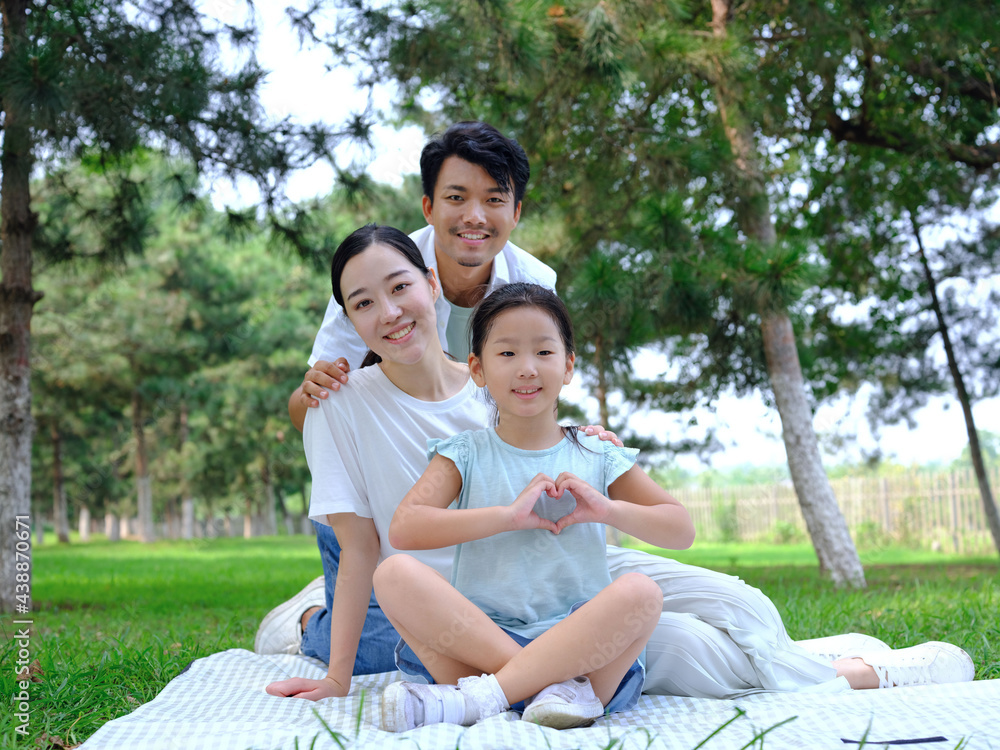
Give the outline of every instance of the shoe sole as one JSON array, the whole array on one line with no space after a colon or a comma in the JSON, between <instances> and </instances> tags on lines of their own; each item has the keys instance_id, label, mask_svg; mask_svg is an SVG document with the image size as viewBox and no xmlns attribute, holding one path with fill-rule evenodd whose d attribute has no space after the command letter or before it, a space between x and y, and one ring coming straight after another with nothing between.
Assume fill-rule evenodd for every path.
<instances>
[{"instance_id":1,"label":"shoe sole","mask_svg":"<svg viewBox=\"0 0 1000 750\"><path fill-rule=\"evenodd\" d=\"M549 704L540 701L541 705L535 704L528 706L522 716L522 720L542 726L555 729L565 729L589 726L605 714L603 705L599 705L599 714L597 706L585 706L573 705L561 702Z\"/></svg>"},{"instance_id":2,"label":"shoe sole","mask_svg":"<svg viewBox=\"0 0 1000 750\"><path fill-rule=\"evenodd\" d=\"M408 730L415 727L407 726L405 707L407 692L400 681L389 684L383 691L381 699L381 727L385 731L396 733Z\"/></svg>"}]
</instances>

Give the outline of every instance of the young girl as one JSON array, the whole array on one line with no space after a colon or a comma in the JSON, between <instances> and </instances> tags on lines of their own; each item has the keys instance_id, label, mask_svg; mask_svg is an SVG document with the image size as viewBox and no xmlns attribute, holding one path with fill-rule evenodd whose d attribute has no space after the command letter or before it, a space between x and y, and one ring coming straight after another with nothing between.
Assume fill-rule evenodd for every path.
<instances>
[{"instance_id":1,"label":"young girl","mask_svg":"<svg viewBox=\"0 0 1000 750\"><path fill-rule=\"evenodd\" d=\"M388 538L395 549L433 549L457 544L451 585L438 572L406 554L384 560L375 573L375 591L384 611L411 650L397 646L397 665L408 674L434 677L435 685L402 682L391 684L382 697L383 727L397 732L438 721L468 725L527 700L524 719L559 728L589 724L604 713L630 709L637 703L644 679L640 655L660 615L663 597L658 585L645 575L629 572L612 583L605 554L605 523L658 547L682 549L691 545L695 532L687 511L634 464L637 452L577 435L556 422L556 404L561 387L571 381L575 356L572 331L566 308L552 291L528 283L502 286L482 302L473 317L470 371L477 386L486 386L498 412L496 428L464 432L448 440L430 440L431 463L393 515ZM458 509L448 507L457 496Z\"/></svg>"}]
</instances>

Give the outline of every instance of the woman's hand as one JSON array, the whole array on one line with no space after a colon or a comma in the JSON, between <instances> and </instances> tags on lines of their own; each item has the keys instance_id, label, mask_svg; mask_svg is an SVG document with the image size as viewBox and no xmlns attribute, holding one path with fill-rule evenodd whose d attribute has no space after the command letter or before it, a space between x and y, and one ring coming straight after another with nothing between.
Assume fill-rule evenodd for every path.
<instances>
[{"instance_id":1,"label":"woman's hand","mask_svg":"<svg viewBox=\"0 0 1000 750\"><path fill-rule=\"evenodd\" d=\"M269 684L265 689L268 694L280 697L293 697L316 701L331 697L344 697L349 693L350 683L344 686L328 676L319 680L300 678L293 678Z\"/></svg>"},{"instance_id":2,"label":"woman's hand","mask_svg":"<svg viewBox=\"0 0 1000 750\"><path fill-rule=\"evenodd\" d=\"M557 497L561 495L561 491L556 491L556 483L548 476L540 473L534 477L509 507L510 514L511 530L525 530L540 529L547 530L553 533L559 533L555 523L538 515L534 510L535 505L543 492L547 492L552 497Z\"/></svg>"},{"instance_id":3,"label":"woman's hand","mask_svg":"<svg viewBox=\"0 0 1000 750\"><path fill-rule=\"evenodd\" d=\"M560 518L556 525L556 533L560 532L569 525L580 523L605 523L611 509L613 501L570 472L562 472L555 481L555 496L559 496L564 492L569 491L576 500L576 507L572 512Z\"/></svg>"}]
</instances>

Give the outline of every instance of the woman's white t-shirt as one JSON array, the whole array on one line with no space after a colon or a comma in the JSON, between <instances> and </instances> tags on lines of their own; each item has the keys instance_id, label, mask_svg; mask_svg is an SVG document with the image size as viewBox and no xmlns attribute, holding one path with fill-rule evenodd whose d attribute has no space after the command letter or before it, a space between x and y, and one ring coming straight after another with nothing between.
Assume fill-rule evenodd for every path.
<instances>
[{"instance_id":1,"label":"woman's white t-shirt","mask_svg":"<svg viewBox=\"0 0 1000 750\"><path fill-rule=\"evenodd\" d=\"M388 544L388 528L396 507L428 466L427 441L432 438L446 438L469 429L480 429L488 424L489 411L479 389L470 379L458 394L442 401L430 402L417 399L398 389L376 365L350 372L349 382L320 402L320 407L308 409L303 428L303 445L312 477L309 517L326 525L327 514L348 512L373 519L380 539L381 553L380 560L399 551ZM450 578L454 547L441 549L406 551Z\"/></svg>"}]
</instances>

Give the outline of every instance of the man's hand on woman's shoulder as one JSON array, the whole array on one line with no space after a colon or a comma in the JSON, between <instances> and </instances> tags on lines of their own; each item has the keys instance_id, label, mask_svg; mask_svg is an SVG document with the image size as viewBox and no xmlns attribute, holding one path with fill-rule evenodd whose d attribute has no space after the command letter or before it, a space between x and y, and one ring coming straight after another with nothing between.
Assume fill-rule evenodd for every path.
<instances>
[{"instance_id":1,"label":"man's hand on woman's shoulder","mask_svg":"<svg viewBox=\"0 0 1000 750\"><path fill-rule=\"evenodd\" d=\"M342 357L331 362L323 360L317 361L306 373L302 384L292 394L288 403L289 416L294 426L301 432L305 418L308 409L318 407L321 399L326 399L331 391L338 391L342 384L346 384L348 380L349 365L346 359Z\"/></svg>"}]
</instances>

